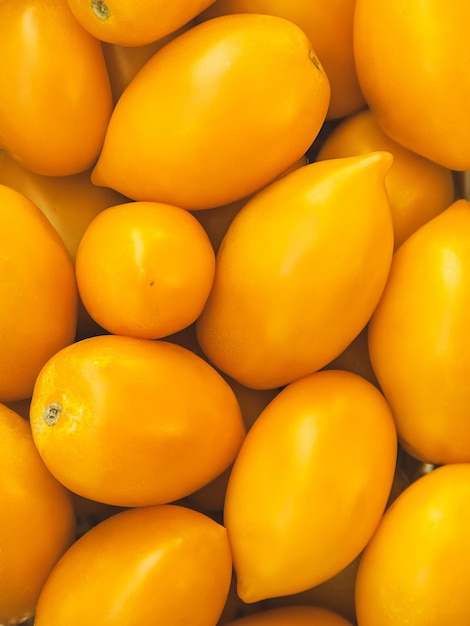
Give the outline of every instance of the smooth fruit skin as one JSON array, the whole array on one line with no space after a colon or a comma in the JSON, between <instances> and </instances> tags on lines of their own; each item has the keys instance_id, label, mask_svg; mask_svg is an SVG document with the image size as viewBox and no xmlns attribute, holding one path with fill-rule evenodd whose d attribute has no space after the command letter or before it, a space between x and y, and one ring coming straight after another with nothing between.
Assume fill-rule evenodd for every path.
<instances>
[{"instance_id":1,"label":"smooth fruit skin","mask_svg":"<svg viewBox=\"0 0 470 626\"><path fill-rule=\"evenodd\" d=\"M320 584L337 574L356 558L368 542L379 523L388 499L396 466L397 436L391 412L381 392L369 382L355 374L340 370L316 372L283 388L262 412L248 432L232 468L226 492L224 518L232 551L238 586L238 595L247 603L301 592Z\"/></svg>"},{"instance_id":2,"label":"smooth fruit skin","mask_svg":"<svg viewBox=\"0 0 470 626\"><path fill-rule=\"evenodd\" d=\"M226 626L352 626L351 622L341 616L326 608L300 605L298 606L286 607L263 610L257 613L240 618L226 623Z\"/></svg>"},{"instance_id":3,"label":"smooth fruit skin","mask_svg":"<svg viewBox=\"0 0 470 626\"><path fill-rule=\"evenodd\" d=\"M203 311L196 323L198 340L206 356L221 370L245 386L257 388L279 387L322 368L342 352L366 324L380 297L388 275L393 249L393 228L384 179L392 159L389 153L380 152L356 157L318 162L299 168L269 186L244 205L230 224L218 252L213 288Z\"/></svg>"},{"instance_id":4,"label":"smooth fruit skin","mask_svg":"<svg viewBox=\"0 0 470 626\"><path fill-rule=\"evenodd\" d=\"M385 185L389 196L394 228L394 247L396 251L405 239L421 226L447 208L455 199L456 193L453 174L450 170L403 147L384 133L370 109L366 109L348 117L335 127L322 144L317 156L317 160L345 157L368 153L372 151L383 150L390 152L393 156L393 162L385 179Z\"/></svg>"},{"instance_id":5,"label":"smooth fruit skin","mask_svg":"<svg viewBox=\"0 0 470 626\"><path fill-rule=\"evenodd\" d=\"M206 231L192 214L184 209L163 203L143 202L131 202L110 207L96 216L86 229L78 248L75 267L80 296L87 311L100 326L113 333L151 339L164 337L179 331L193 323L202 311L211 290L215 269L215 253Z\"/></svg>"},{"instance_id":6,"label":"smooth fruit skin","mask_svg":"<svg viewBox=\"0 0 470 626\"><path fill-rule=\"evenodd\" d=\"M0 300L1 304L0 327L0 401L7 402L25 399L31 396L35 379L44 363L58 350L73 342L76 333L78 294L73 265L62 239L40 209L23 194L5 185L0 185Z\"/></svg>"},{"instance_id":7,"label":"smooth fruit skin","mask_svg":"<svg viewBox=\"0 0 470 626\"><path fill-rule=\"evenodd\" d=\"M77 540L55 567L40 596L34 626L79 626L98 623L103 626L139 626L148 623L176 626L187 624L195 626L215 626L223 608L229 589L232 572L230 549L224 527L202 514L179 505L161 505L127 510L114 515L95 526Z\"/></svg>"},{"instance_id":8,"label":"smooth fruit skin","mask_svg":"<svg viewBox=\"0 0 470 626\"><path fill-rule=\"evenodd\" d=\"M172 343L112 335L103 335L82 340L55 354L43 368L37 378L31 404L30 417L33 435L38 450L52 473L71 490L89 499L119 506L141 506L171 502L183 497L213 480L231 464L241 444L245 431L239 405L231 388L215 369L191 351Z\"/></svg>"},{"instance_id":9,"label":"smooth fruit skin","mask_svg":"<svg viewBox=\"0 0 470 626\"><path fill-rule=\"evenodd\" d=\"M358 626L440 626L444 625L465 626L470 622L470 605L468 601L468 592L470 585L468 566L470 554L470 464L449 464L433 470L410 485L398 498L385 514L373 538L366 548L359 566L356 582L356 603Z\"/></svg>"},{"instance_id":10,"label":"smooth fruit skin","mask_svg":"<svg viewBox=\"0 0 470 626\"><path fill-rule=\"evenodd\" d=\"M470 374L470 336L468 330L468 313L470 306L470 202L460 199L413 234L394 255L389 277L381 299L371 319L368 330L370 359L380 385L392 409L402 444L414 456L421 460L435 464L470 461L470 432L468 425L470 398L469 378Z\"/></svg>"},{"instance_id":11,"label":"smooth fruit skin","mask_svg":"<svg viewBox=\"0 0 470 626\"><path fill-rule=\"evenodd\" d=\"M176 31L186 25L199 13L208 7L215 0L174 0L170 3L163 0L141 0L137 2L130 0L67 0L69 6L76 19L88 32L101 41L122 46L135 47L146 45L171 35Z\"/></svg>"},{"instance_id":12,"label":"smooth fruit skin","mask_svg":"<svg viewBox=\"0 0 470 626\"><path fill-rule=\"evenodd\" d=\"M198 16L195 21L211 19L217 16L234 13L259 13L275 15L291 20L305 31L328 77L331 88L331 96L326 119L332 120L348 116L364 107L365 101L357 79L353 51L353 20L356 0L337 0L328 3L321 0L307 1L301 0L237 0L217 0Z\"/></svg>"},{"instance_id":13,"label":"smooth fruit skin","mask_svg":"<svg viewBox=\"0 0 470 626\"><path fill-rule=\"evenodd\" d=\"M150 59L131 81L116 105L108 127L102 151L93 173L93 182L114 188L132 199L163 202L189 209L205 209L230 203L251 194L281 174L303 156L316 137L324 121L330 96L330 86L325 72L319 63L304 32L290 20L268 15L243 14L222 16L195 26L169 42Z\"/></svg>"},{"instance_id":14,"label":"smooth fruit skin","mask_svg":"<svg viewBox=\"0 0 470 626\"><path fill-rule=\"evenodd\" d=\"M53 566L75 539L76 523L75 514L70 493L49 473L35 447L28 422L14 411L0 403L0 502L0 570L1 574L0 597L0 623L5 625L16 624L34 614L40 592Z\"/></svg>"},{"instance_id":15,"label":"smooth fruit skin","mask_svg":"<svg viewBox=\"0 0 470 626\"><path fill-rule=\"evenodd\" d=\"M91 168L100 152L112 108L112 95L106 67L100 43L80 26L63 0L5 0L0 5L0 57L9 61L3 64L0 79L0 146L25 166L38 174L57 176L74 174Z\"/></svg>"},{"instance_id":16,"label":"smooth fruit skin","mask_svg":"<svg viewBox=\"0 0 470 626\"><path fill-rule=\"evenodd\" d=\"M364 96L380 125L387 134L403 146L450 169L465 170L470 168L470 119L468 112L470 105L470 49L468 45L468 26L470 22L470 4L465 0L452 0L445 2L438 0L357 0L354 19L354 51L357 73Z\"/></svg>"}]
</instances>

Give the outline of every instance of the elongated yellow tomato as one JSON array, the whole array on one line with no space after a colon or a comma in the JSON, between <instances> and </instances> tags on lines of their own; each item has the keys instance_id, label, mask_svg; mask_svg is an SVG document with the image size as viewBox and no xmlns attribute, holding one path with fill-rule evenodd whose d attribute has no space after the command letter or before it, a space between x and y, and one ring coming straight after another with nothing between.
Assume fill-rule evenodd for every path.
<instances>
[{"instance_id":1,"label":"elongated yellow tomato","mask_svg":"<svg viewBox=\"0 0 470 626\"><path fill-rule=\"evenodd\" d=\"M67 0L69 6L78 22L91 34L102 41L123 46L136 47L152 43L173 33L188 23L199 13L208 7L215 0L173 0L169 2L162 0L140 0L136 3L132 0Z\"/></svg>"},{"instance_id":2,"label":"elongated yellow tomato","mask_svg":"<svg viewBox=\"0 0 470 626\"><path fill-rule=\"evenodd\" d=\"M262 13L280 16L290 20L302 28L309 38L328 77L331 87L331 97L326 118L335 119L346 116L362 108L366 104L358 82L353 55L353 19L356 0L335 0L335 2L292 0L288 2L284 0L217 0L198 16L195 21L210 19L220 15L235 13Z\"/></svg>"},{"instance_id":3,"label":"elongated yellow tomato","mask_svg":"<svg viewBox=\"0 0 470 626\"><path fill-rule=\"evenodd\" d=\"M470 335L468 331L468 313L470 306L470 203L461 198L438 216L423 226L410 237L395 254L385 290L369 324L369 351L371 362L381 387L391 406L402 443L412 455L427 462L437 464L470 460L470 434L469 423L470 389L468 383L470 375Z\"/></svg>"},{"instance_id":4,"label":"elongated yellow tomato","mask_svg":"<svg viewBox=\"0 0 470 626\"><path fill-rule=\"evenodd\" d=\"M300 605L296 606L269 609L238 619L226 623L226 626L352 626L350 622L341 616L326 608Z\"/></svg>"},{"instance_id":5,"label":"elongated yellow tomato","mask_svg":"<svg viewBox=\"0 0 470 626\"><path fill-rule=\"evenodd\" d=\"M325 119L330 93L329 82L304 32L290 20L268 15L243 14L222 16L195 26L169 42L146 63L126 88L113 111L100 157L94 169L93 182L116 189L132 199L163 202L189 209L204 209L229 203L253 193L281 174L303 156L316 137Z\"/></svg>"},{"instance_id":6,"label":"elongated yellow tomato","mask_svg":"<svg viewBox=\"0 0 470 626\"><path fill-rule=\"evenodd\" d=\"M468 26L470 22L470 4L465 0L396 0L392 2L385 0L357 0L354 23L354 49L358 78L366 100L384 131L405 147L450 169L463 170L470 168L470 76L468 69L470 62L470 49L468 45Z\"/></svg>"},{"instance_id":7,"label":"elongated yellow tomato","mask_svg":"<svg viewBox=\"0 0 470 626\"><path fill-rule=\"evenodd\" d=\"M470 623L470 605L468 601L468 590L470 586L470 575L468 565L470 558L470 464L450 464L436 469L418 479L405 490L385 514L374 536L366 548L360 562L356 582L356 603L358 626L409 626L439 626L446 625L465 626Z\"/></svg>"},{"instance_id":8,"label":"elongated yellow tomato","mask_svg":"<svg viewBox=\"0 0 470 626\"><path fill-rule=\"evenodd\" d=\"M76 524L74 509L69 492L50 474L36 450L27 421L14 411L0 403L0 502L0 568L2 580L0 587L0 624L16 624L33 615L40 592L52 568L75 538Z\"/></svg>"},{"instance_id":9,"label":"elongated yellow tomato","mask_svg":"<svg viewBox=\"0 0 470 626\"><path fill-rule=\"evenodd\" d=\"M231 464L240 446L245 431L238 401L227 382L206 362L191 351L169 342L130 338L116 335L104 335L82 340L55 354L44 367L37 378L31 403L30 418L34 440L41 456L53 475L75 493L96 501L122 506L161 504L182 498L215 478Z\"/></svg>"},{"instance_id":10,"label":"elongated yellow tomato","mask_svg":"<svg viewBox=\"0 0 470 626\"><path fill-rule=\"evenodd\" d=\"M104 626L139 626L148 623L176 626L187 624L195 626L215 626L222 611L229 589L232 572L231 556L225 528L205 515L184 507L175 505L161 505L152 507L141 507L118 513L95 526L76 541L57 564L42 590L38 604L35 621L35 626L75 626L99 623Z\"/></svg>"},{"instance_id":11,"label":"elongated yellow tomato","mask_svg":"<svg viewBox=\"0 0 470 626\"><path fill-rule=\"evenodd\" d=\"M294 382L283 389L262 412L247 434L233 467L227 488L224 512L224 520L232 550L240 598L247 603L304 591L327 580L339 572L356 558L370 539L380 520L389 496L396 464L397 442L395 426L387 402L376 387L356 374L339 370L330 370L316 373Z\"/></svg>"},{"instance_id":12,"label":"elongated yellow tomato","mask_svg":"<svg viewBox=\"0 0 470 626\"><path fill-rule=\"evenodd\" d=\"M384 177L391 163L390 153L379 152L361 156L313 163L295 170L259 193L245 205L230 224L218 252L213 288L203 311L196 323L198 339L205 354L220 369L246 386L260 388L278 387L323 367L341 353L366 324L381 295L390 267L393 245L393 229L389 204L384 185Z\"/></svg>"},{"instance_id":13,"label":"elongated yellow tomato","mask_svg":"<svg viewBox=\"0 0 470 626\"><path fill-rule=\"evenodd\" d=\"M418 228L444 210L452 203L456 196L453 174L450 170L405 148L386 135L378 124L373 113L367 108L341 121L326 138L321 147L317 156L318 160L366 154L372 151L385 150L393 154L393 163L385 179L385 185L389 195L394 227L395 250L402 244L404 240Z\"/></svg>"},{"instance_id":14,"label":"elongated yellow tomato","mask_svg":"<svg viewBox=\"0 0 470 626\"><path fill-rule=\"evenodd\" d=\"M4 0L0 5L0 58L5 59L0 77L0 146L26 167L37 173L54 176L74 174L90 168L94 163L101 148L112 107L111 88L100 43L80 26L63 0Z\"/></svg>"}]
</instances>

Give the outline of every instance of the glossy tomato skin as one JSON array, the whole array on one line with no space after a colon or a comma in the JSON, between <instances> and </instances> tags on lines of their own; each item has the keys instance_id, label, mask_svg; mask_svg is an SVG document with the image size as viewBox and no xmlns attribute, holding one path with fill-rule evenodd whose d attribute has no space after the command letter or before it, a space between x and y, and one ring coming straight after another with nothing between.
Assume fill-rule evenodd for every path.
<instances>
[{"instance_id":1,"label":"glossy tomato skin","mask_svg":"<svg viewBox=\"0 0 470 626\"><path fill-rule=\"evenodd\" d=\"M161 505L150 507L141 507L117 513L96 525L74 543L56 566L43 589L38 604L35 622L36 626L73 626L96 623L97 615L102 626L137 626L148 622L176 626L187 622L197 626L214 626L223 608L229 589L232 572L231 554L224 527L202 514L178 505Z\"/></svg>"},{"instance_id":2,"label":"glossy tomato skin","mask_svg":"<svg viewBox=\"0 0 470 626\"><path fill-rule=\"evenodd\" d=\"M52 473L71 490L86 498L118 506L146 506L174 501L185 496L213 480L231 464L242 442L245 430L239 405L231 388L213 367L189 350L165 341L157 341L114 335L103 335L82 340L55 354L42 369L36 381L31 404L30 417L34 439L39 452Z\"/></svg>"},{"instance_id":3,"label":"glossy tomato skin","mask_svg":"<svg viewBox=\"0 0 470 626\"><path fill-rule=\"evenodd\" d=\"M66 2L59 0L6 0L0 4L0 56L9 62L4 64L0 78L0 146L25 166L37 173L47 175L68 175L84 171L93 165L101 148L112 108L111 88L100 43L80 26L71 13Z\"/></svg>"},{"instance_id":4,"label":"glossy tomato skin","mask_svg":"<svg viewBox=\"0 0 470 626\"><path fill-rule=\"evenodd\" d=\"M470 606L468 602L468 593L470 578L468 570L470 538L470 463L441 466L413 482L395 501L385 514L374 536L366 548L359 566L356 582L356 598L358 626L404 626L410 624L417 626L441 626L445 624L464 626L470 622Z\"/></svg>"},{"instance_id":5,"label":"glossy tomato skin","mask_svg":"<svg viewBox=\"0 0 470 626\"><path fill-rule=\"evenodd\" d=\"M444 3L439 0L401 0L390 2L383 0L357 0L354 21L354 51L359 82L366 100L384 131L403 146L449 169L465 170L470 168L470 120L468 113L470 102L470 77L468 71L470 52L467 42L468 25L470 21L470 4L464 0L453 0Z\"/></svg>"},{"instance_id":6,"label":"glossy tomato skin","mask_svg":"<svg viewBox=\"0 0 470 626\"><path fill-rule=\"evenodd\" d=\"M31 396L35 380L42 366L56 351L73 342L77 325L78 292L73 265L66 248L60 236L40 209L23 194L10 187L0 184L0 299L2 303L0 313L0 401L8 402L26 399Z\"/></svg>"},{"instance_id":7,"label":"glossy tomato skin","mask_svg":"<svg viewBox=\"0 0 470 626\"><path fill-rule=\"evenodd\" d=\"M133 199L164 202L188 209L205 209L229 203L253 193L281 174L303 156L317 135L325 118L330 95L329 81L304 32L289 20L269 15L242 14L222 16L195 26L172 40L149 60L128 85L113 111L100 157L94 169L93 182L114 188Z\"/></svg>"},{"instance_id":8,"label":"glossy tomato skin","mask_svg":"<svg viewBox=\"0 0 470 626\"><path fill-rule=\"evenodd\" d=\"M376 387L358 375L339 370L330 370L316 373L294 382L284 388L263 411L248 432L233 466L226 492L224 520L232 550L240 598L248 603L301 592L322 583L338 573L356 558L368 542L379 522L385 508L393 480L397 452L396 431L388 404Z\"/></svg>"},{"instance_id":9,"label":"glossy tomato skin","mask_svg":"<svg viewBox=\"0 0 470 626\"><path fill-rule=\"evenodd\" d=\"M341 353L366 324L380 297L388 275L393 249L393 229L388 198L384 186L384 177L391 163L390 153L380 152L361 156L311 163L292 172L270 185L245 204L232 221L218 251L213 288L203 311L196 323L197 337L205 354L219 369L246 386L257 388L275 388L320 369Z\"/></svg>"},{"instance_id":10,"label":"glossy tomato skin","mask_svg":"<svg viewBox=\"0 0 470 626\"><path fill-rule=\"evenodd\" d=\"M75 541L76 523L75 514L70 494L48 471L35 447L28 422L16 412L0 403L0 499L2 504L0 508L0 570L3 578L0 587L0 623L8 625L18 623L34 614L39 594L52 568L66 550Z\"/></svg>"},{"instance_id":11,"label":"glossy tomato skin","mask_svg":"<svg viewBox=\"0 0 470 626\"><path fill-rule=\"evenodd\" d=\"M393 162L385 179L385 185L389 196L394 228L394 250L398 248L406 238L422 225L446 209L455 200L456 192L452 171L405 148L392 139L382 130L370 109L365 109L348 117L335 127L322 144L317 156L319 160L366 154L375 150L385 150L393 154Z\"/></svg>"},{"instance_id":12,"label":"glossy tomato skin","mask_svg":"<svg viewBox=\"0 0 470 626\"><path fill-rule=\"evenodd\" d=\"M294 606L262 610L255 614L240 618L226 623L226 626L329 626L352 626L351 622L327 608L301 605Z\"/></svg>"},{"instance_id":13,"label":"glossy tomato skin","mask_svg":"<svg viewBox=\"0 0 470 626\"><path fill-rule=\"evenodd\" d=\"M470 203L461 198L439 215L416 231L395 253L388 280L381 298L369 324L368 337L371 362L380 385L392 409L400 438L405 449L420 460L435 464L470 461L470 432L468 428L470 349L467 319L470 306Z\"/></svg>"},{"instance_id":14,"label":"glossy tomato skin","mask_svg":"<svg viewBox=\"0 0 470 626\"><path fill-rule=\"evenodd\" d=\"M276 15L290 20L302 28L310 40L315 51L327 74L331 88L331 97L326 118L332 120L347 116L364 107L365 101L357 77L353 53L353 19L356 0L336 0L332 2L293 0L289 2L282 0L217 0L198 16L195 21L200 21L231 13L262 13Z\"/></svg>"}]
</instances>

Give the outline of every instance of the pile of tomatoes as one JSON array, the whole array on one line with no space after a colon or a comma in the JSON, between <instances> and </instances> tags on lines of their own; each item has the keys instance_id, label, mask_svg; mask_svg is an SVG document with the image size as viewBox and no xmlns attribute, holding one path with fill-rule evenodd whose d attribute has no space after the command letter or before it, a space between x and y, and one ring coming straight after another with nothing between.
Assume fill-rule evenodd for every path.
<instances>
[{"instance_id":1,"label":"pile of tomatoes","mask_svg":"<svg viewBox=\"0 0 470 626\"><path fill-rule=\"evenodd\" d=\"M0 7L0 56L6 60L0 78L0 624L47 626L160 624L166 626L464 626L470 625L470 209L466 173L470 166L470 51L467 41L470 5L456 0L341 0L337 2L246 0L2 0Z\"/></svg>"}]
</instances>

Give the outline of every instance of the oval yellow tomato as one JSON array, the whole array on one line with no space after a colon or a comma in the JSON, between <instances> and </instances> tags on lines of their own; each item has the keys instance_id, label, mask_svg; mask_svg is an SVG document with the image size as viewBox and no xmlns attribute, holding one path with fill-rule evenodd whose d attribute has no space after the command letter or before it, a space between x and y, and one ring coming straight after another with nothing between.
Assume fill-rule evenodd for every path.
<instances>
[{"instance_id":1,"label":"oval yellow tomato","mask_svg":"<svg viewBox=\"0 0 470 626\"><path fill-rule=\"evenodd\" d=\"M0 58L5 59L0 76L0 146L26 167L40 174L55 176L75 174L90 168L98 157L112 110L112 95L101 44L80 26L63 0L6 0L0 3Z\"/></svg>"},{"instance_id":2,"label":"oval yellow tomato","mask_svg":"<svg viewBox=\"0 0 470 626\"><path fill-rule=\"evenodd\" d=\"M297 169L269 186L246 203L230 224L218 252L213 288L203 311L196 322L198 340L205 354L218 368L245 386L259 388L279 387L323 367L341 353L366 324L382 293L391 263L393 244L393 228L384 178L392 159L389 153L381 152L362 156L317 162Z\"/></svg>"},{"instance_id":3,"label":"oval yellow tomato","mask_svg":"<svg viewBox=\"0 0 470 626\"><path fill-rule=\"evenodd\" d=\"M336 119L349 115L366 105L357 77L353 53L353 23L355 0L336 0L332 2L293 0L288 1L282 0L217 0L196 17L197 22L226 14L239 13L259 13L276 15L290 20L302 28L308 37L328 77L331 88L331 96L326 119Z\"/></svg>"},{"instance_id":4,"label":"oval yellow tomato","mask_svg":"<svg viewBox=\"0 0 470 626\"><path fill-rule=\"evenodd\" d=\"M393 156L393 162L385 179L385 185L389 196L394 227L394 245L396 250L409 235L422 225L443 211L454 201L456 193L453 174L450 170L405 148L386 135L377 122L373 113L367 109L346 118L326 137L317 155L317 160L345 157L368 153L372 151L383 150L390 152Z\"/></svg>"},{"instance_id":5,"label":"oval yellow tomato","mask_svg":"<svg viewBox=\"0 0 470 626\"><path fill-rule=\"evenodd\" d=\"M470 605L468 601L470 546L470 464L450 464L436 469L415 481L399 496L385 514L377 530L365 550L360 562L356 582L356 601L358 626L409 626L440 626L449 624L463 626L470 623Z\"/></svg>"},{"instance_id":6,"label":"oval yellow tomato","mask_svg":"<svg viewBox=\"0 0 470 626\"><path fill-rule=\"evenodd\" d=\"M155 54L134 77L118 101L111 117L102 151L93 173L93 182L116 189L131 199L162 202L190 209L204 209L230 203L251 194L277 177L304 155L322 126L329 102L330 88L326 74L319 63L305 34L297 25L280 17L252 14L220 16L197 25L172 40Z\"/></svg>"},{"instance_id":7,"label":"oval yellow tomato","mask_svg":"<svg viewBox=\"0 0 470 626\"><path fill-rule=\"evenodd\" d=\"M406 450L421 460L436 464L470 460L470 430L468 426L468 408L470 404L470 337L467 320L470 307L470 202L461 198L410 236L394 255L388 280L380 301L369 323L369 351L371 362L380 385L392 409L401 441Z\"/></svg>"},{"instance_id":8,"label":"oval yellow tomato","mask_svg":"<svg viewBox=\"0 0 470 626\"><path fill-rule=\"evenodd\" d=\"M130 506L159 504L179 499L200 488L215 478L231 464L241 444L245 431L239 405L228 383L205 361L190 351L172 343L112 335L101 335L77 342L55 354L42 369L37 378L31 403L30 418L34 440L41 456L53 475L72 491L89 499L119 506Z\"/></svg>"},{"instance_id":9,"label":"oval yellow tomato","mask_svg":"<svg viewBox=\"0 0 470 626\"><path fill-rule=\"evenodd\" d=\"M339 615L328 609L321 607L299 605L295 606L267 609L226 623L226 626L352 626L351 622Z\"/></svg>"},{"instance_id":10,"label":"oval yellow tomato","mask_svg":"<svg viewBox=\"0 0 470 626\"><path fill-rule=\"evenodd\" d=\"M76 626L98 622L104 626L127 626L154 623L176 626L186 623L195 626L215 625L227 598L232 572L232 561L225 528L207 516L178 505L161 505L152 507L140 507L118 513L97 524L75 542L59 561L44 586L37 607L35 626Z\"/></svg>"},{"instance_id":11,"label":"oval yellow tomato","mask_svg":"<svg viewBox=\"0 0 470 626\"><path fill-rule=\"evenodd\" d=\"M145 45L170 35L188 23L199 13L209 6L215 0L174 0L170 3L163 0L140 0L136 3L132 0L66 0L74 16L84 29L101 41L123 46L136 47Z\"/></svg>"},{"instance_id":12,"label":"oval yellow tomato","mask_svg":"<svg viewBox=\"0 0 470 626\"><path fill-rule=\"evenodd\" d=\"M191 213L176 206L153 202L130 202L109 207L94 218L86 229L78 247L75 266L79 293L86 310L99 325L111 333L151 339L164 337L181 330L194 322L202 311L212 286L215 269L215 254L206 231Z\"/></svg>"},{"instance_id":13,"label":"oval yellow tomato","mask_svg":"<svg viewBox=\"0 0 470 626\"><path fill-rule=\"evenodd\" d=\"M37 206L21 193L7 186L0 184L0 350L0 401L7 402L25 399L31 396L35 379L43 365L56 351L73 342L77 325L77 311L78 293L73 265L63 242L54 228Z\"/></svg>"},{"instance_id":14,"label":"oval yellow tomato","mask_svg":"<svg viewBox=\"0 0 470 626\"><path fill-rule=\"evenodd\" d=\"M224 511L224 520L232 550L240 598L247 603L304 591L327 580L338 573L356 558L370 539L381 518L390 493L396 464L397 442L395 426L387 402L376 387L356 374L339 370L318 372L285 386L263 411L248 432L234 463L227 487Z\"/></svg>"},{"instance_id":15,"label":"oval yellow tomato","mask_svg":"<svg viewBox=\"0 0 470 626\"><path fill-rule=\"evenodd\" d=\"M0 587L0 624L16 624L34 615L39 594L54 565L75 539L76 523L74 510L70 493L49 473L35 447L28 422L15 412L0 403L0 471L2 478L0 486L0 568L2 579Z\"/></svg>"},{"instance_id":16,"label":"oval yellow tomato","mask_svg":"<svg viewBox=\"0 0 470 626\"><path fill-rule=\"evenodd\" d=\"M468 26L470 22L470 4L464 0L451 0L444 2L437 0L356 0L354 23L354 50L357 73L364 96L382 129L399 144L449 169L460 170L470 169L470 117L468 113L470 102L470 49L468 45Z\"/></svg>"}]
</instances>

